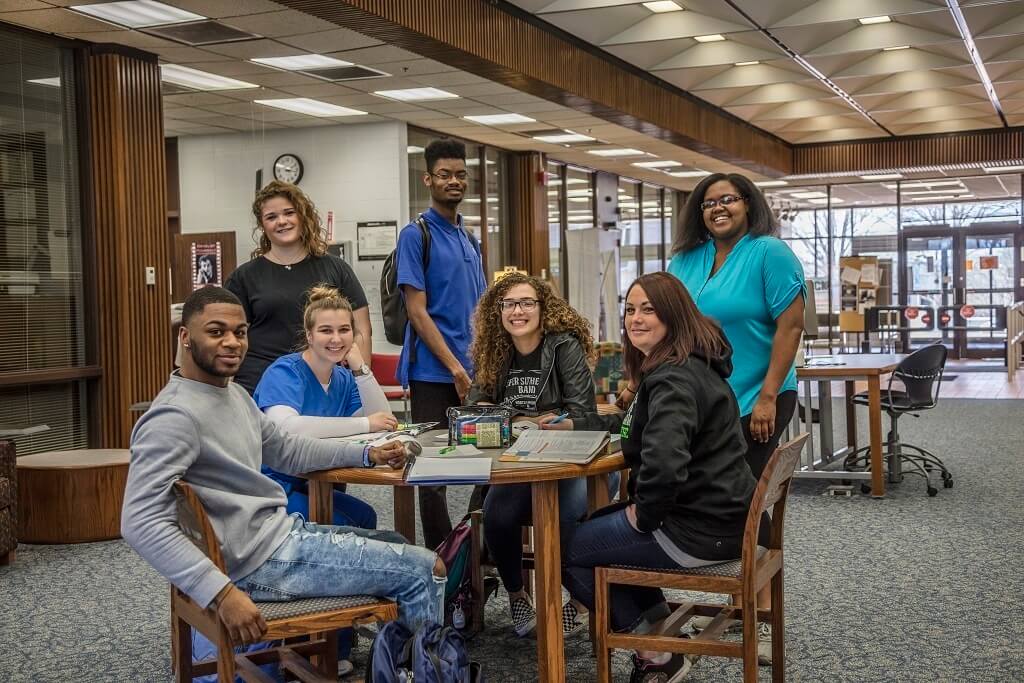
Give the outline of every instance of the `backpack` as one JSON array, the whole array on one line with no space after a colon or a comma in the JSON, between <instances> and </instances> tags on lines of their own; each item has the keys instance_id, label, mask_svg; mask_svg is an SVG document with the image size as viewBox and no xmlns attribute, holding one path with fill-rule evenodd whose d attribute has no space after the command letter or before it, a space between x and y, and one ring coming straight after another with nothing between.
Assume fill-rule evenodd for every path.
<instances>
[{"instance_id":1,"label":"backpack","mask_svg":"<svg viewBox=\"0 0 1024 683\"><path fill-rule=\"evenodd\" d=\"M404 344L405 331L408 320L404 300L397 282L397 247L386 258L382 268L380 282L381 309L386 338L389 343L400 346ZM422 253L423 269L425 275L429 265L430 257L431 235L421 213L415 221L420 230L422 238Z\"/></svg>"},{"instance_id":2,"label":"backpack","mask_svg":"<svg viewBox=\"0 0 1024 683\"><path fill-rule=\"evenodd\" d=\"M466 515L437 548L435 552L444 563L447 571L447 580L445 590L445 614L447 623L460 630L466 627L473 605L472 576L471 556L472 552L472 529L470 516Z\"/></svg>"},{"instance_id":3,"label":"backpack","mask_svg":"<svg viewBox=\"0 0 1024 683\"><path fill-rule=\"evenodd\" d=\"M380 629L371 646L367 669L366 683L472 683L484 683L479 663L470 662L462 636L455 629L437 624L425 624L412 633L399 622L389 622Z\"/></svg>"}]
</instances>

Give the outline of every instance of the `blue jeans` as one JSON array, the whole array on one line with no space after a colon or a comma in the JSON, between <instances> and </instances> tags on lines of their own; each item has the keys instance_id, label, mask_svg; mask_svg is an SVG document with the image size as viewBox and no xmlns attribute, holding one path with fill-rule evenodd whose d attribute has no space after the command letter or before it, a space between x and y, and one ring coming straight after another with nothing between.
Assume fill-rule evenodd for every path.
<instances>
[{"instance_id":1,"label":"blue jeans","mask_svg":"<svg viewBox=\"0 0 1024 683\"><path fill-rule=\"evenodd\" d=\"M354 496L334 489L333 494L333 524L339 526L359 527L366 529L377 529L377 516L374 507ZM304 518L308 518L308 495L305 491L294 488L290 490L286 488L286 492L288 496L287 512L291 514L300 513Z\"/></svg>"},{"instance_id":2,"label":"blue jeans","mask_svg":"<svg viewBox=\"0 0 1024 683\"><path fill-rule=\"evenodd\" d=\"M523 590L521 528L532 521L532 489L530 484L508 484L489 487L484 502L484 535L489 555L495 564L506 590L511 593ZM586 478L558 480L558 489L561 543L563 548L578 522L587 512L587 495ZM609 491L613 497L618 487L619 472L608 476Z\"/></svg>"},{"instance_id":3,"label":"blue jeans","mask_svg":"<svg viewBox=\"0 0 1024 683\"><path fill-rule=\"evenodd\" d=\"M653 569L678 569L679 565L662 550L652 534L637 531L629 523L623 508L614 512L593 518L578 526L568 544L563 562L563 583L573 597L590 609L594 609L595 599L594 567L620 564ZM650 587L615 585L610 590L610 614L612 626L617 631L633 630L642 620L652 624L667 616L670 612L661 589Z\"/></svg>"},{"instance_id":4,"label":"blue jeans","mask_svg":"<svg viewBox=\"0 0 1024 683\"><path fill-rule=\"evenodd\" d=\"M403 538L395 532L321 525L305 522L301 516L293 514L293 525L290 533L264 564L234 584L256 601L283 601L307 597L370 595L393 600L398 604L399 621L412 630L424 623L443 622L443 606L446 577L434 576L433 571L437 555L423 548L405 544Z\"/></svg>"}]
</instances>

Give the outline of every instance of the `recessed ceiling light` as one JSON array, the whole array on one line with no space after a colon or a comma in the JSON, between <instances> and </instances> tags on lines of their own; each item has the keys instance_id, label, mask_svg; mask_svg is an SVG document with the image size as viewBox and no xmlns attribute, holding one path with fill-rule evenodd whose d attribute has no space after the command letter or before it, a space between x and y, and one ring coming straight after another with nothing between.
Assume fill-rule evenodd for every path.
<instances>
[{"instance_id":1,"label":"recessed ceiling light","mask_svg":"<svg viewBox=\"0 0 1024 683\"><path fill-rule=\"evenodd\" d=\"M535 119L518 114L512 113L506 114L464 116L463 118L473 122L485 125L497 125L527 123L535 123Z\"/></svg>"},{"instance_id":2,"label":"recessed ceiling light","mask_svg":"<svg viewBox=\"0 0 1024 683\"><path fill-rule=\"evenodd\" d=\"M949 180L917 181L903 183L899 186L895 184L886 184L885 187L889 189L896 189L900 187L905 190L909 188L927 188L948 186L963 187L962 181L958 179L951 179Z\"/></svg>"},{"instance_id":3,"label":"recessed ceiling light","mask_svg":"<svg viewBox=\"0 0 1024 683\"><path fill-rule=\"evenodd\" d=\"M425 150L425 148L418 146L413 145L409 145L407 148L407 154L414 154L423 153Z\"/></svg>"},{"instance_id":4,"label":"recessed ceiling light","mask_svg":"<svg viewBox=\"0 0 1024 683\"><path fill-rule=\"evenodd\" d=\"M818 191L802 191L791 193L791 196L796 198L803 199L827 198L828 196L826 193Z\"/></svg>"},{"instance_id":5,"label":"recessed ceiling light","mask_svg":"<svg viewBox=\"0 0 1024 683\"><path fill-rule=\"evenodd\" d=\"M756 60L752 61L748 61L740 62L735 63L735 66L749 66L756 65L760 64L760 61Z\"/></svg>"},{"instance_id":6,"label":"recessed ceiling light","mask_svg":"<svg viewBox=\"0 0 1024 683\"><path fill-rule=\"evenodd\" d=\"M616 157L639 156L647 156L647 154L643 151L631 148L611 148L607 149L603 149L587 150L588 153L594 155L604 157Z\"/></svg>"},{"instance_id":7,"label":"recessed ceiling light","mask_svg":"<svg viewBox=\"0 0 1024 683\"><path fill-rule=\"evenodd\" d=\"M661 160L657 161L637 162L631 164L636 167L651 169L670 168L684 165L680 162L667 160Z\"/></svg>"},{"instance_id":8,"label":"recessed ceiling light","mask_svg":"<svg viewBox=\"0 0 1024 683\"><path fill-rule=\"evenodd\" d=\"M430 101L452 99L456 99L460 97L456 94L432 87L390 90L374 91L373 94L382 97L400 101Z\"/></svg>"},{"instance_id":9,"label":"recessed ceiling light","mask_svg":"<svg viewBox=\"0 0 1024 683\"><path fill-rule=\"evenodd\" d=\"M706 170L695 169L690 171L670 171L665 173L670 176L680 178L692 178L703 177L709 174Z\"/></svg>"},{"instance_id":10,"label":"recessed ceiling light","mask_svg":"<svg viewBox=\"0 0 1024 683\"><path fill-rule=\"evenodd\" d=\"M102 20L130 28L140 28L203 20L207 17L151 0L129 0L117 2L79 5L70 6L68 9Z\"/></svg>"},{"instance_id":11,"label":"recessed ceiling light","mask_svg":"<svg viewBox=\"0 0 1024 683\"><path fill-rule=\"evenodd\" d=\"M788 184L788 182L783 180L769 180L765 181L758 181L754 184L759 187L775 187L784 186Z\"/></svg>"},{"instance_id":12,"label":"recessed ceiling light","mask_svg":"<svg viewBox=\"0 0 1024 683\"><path fill-rule=\"evenodd\" d=\"M954 195L942 195L940 196L924 196L910 197L911 201L938 201L954 199L957 197Z\"/></svg>"},{"instance_id":13,"label":"recessed ceiling light","mask_svg":"<svg viewBox=\"0 0 1024 683\"><path fill-rule=\"evenodd\" d=\"M161 80L174 84L197 90L209 91L259 88L259 85L238 80L174 64L161 64Z\"/></svg>"},{"instance_id":14,"label":"recessed ceiling light","mask_svg":"<svg viewBox=\"0 0 1024 683\"><path fill-rule=\"evenodd\" d=\"M324 69L338 67L352 66L353 63L318 54L304 54L285 57L261 58L255 58L248 60L255 63L291 71Z\"/></svg>"},{"instance_id":15,"label":"recessed ceiling light","mask_svg":"<svg viewBox=\"0 0 1024 683\"><path fill-rule=\"evenodd\" d=\"M819 205L825 205L829 203L829 199L827 198L808 198L807 201L809 203ZM844 200L834 197L831 200L832 204L843 203Z\"/></svg>"},{"instance_id":16,"label":"recessed ceiling light","mask_svg":"<svg viewBox=\"0 0 1024 683\"><path fill-rule=\"evenodd\" d=\"M1008 166L994 167L986 166L982 169L988 173L996 173L1007 172L1024 171L1024 165L1012 165Z\"/></svg>"},{"instance_id":17,"label":"recessed ceiling light","mask_svg":"<svg viewBox=\"0 0 1024 683\"><path fill-rule=\"evenodd\" d=\"M909 49L911 45L903 45L899 46L886 47L882 51L896 51L900 50Z\"/></svg>"},{"instance_id":18,"label":"recessed ceiling light","mask_svg":"<svg viewBox=\"0 0 1024 683\"><path fill-rule=\"evenodd\" d=\"M876 16L861 18L857 20L863 25L866 25L888 23L892 21L888 15L882 15Z\"/></svg>"},{"instance_id":19,"label":"recessed ceiling light","mask_svg":"<svg viewBox=\"0 0 1024 683\"><path fill-rule=\"evenodd\" d=\"M659 1L647 2L642 3L647 9L655 13L662 13L680 11L684 10L681 6L671 0L657 0Z\"/></svg>"},{"instance_id":20,"label":"recessed ceiling light","mask_svg":"<svg viewBox=\"0 0 1024 683\"><path fill-rule=\"evenodd\" d=\"M60 87L61 83L61 79L58 77L49 77L51 78L30 79L26 82L41 85L55 87Z\"/></svg>"},{"instance_id":21,"label":"recessed ceiling light","mask_svg":"<svg viewBox=\"0 0 1024 683\"><path fill-rule=\"evenodd\" d=\"M912 195L945 194L953 193L962 191L967 192L965 187L954 188L946 187L947 188L936 189L914 190L903 190L902 195Z\"/></svg>"},{"instance_id":22,"label":"recessed ceiling light","mask_svg":"<svg viewBox=\"0 0 1024 683\"><path fill-rule=\"evenodd\" d=\"M287 110L318 117L334 117L364 115L368 112L352 109L308 98L286 98L282 99L253 100L257 103L272 107Z\"/></svg>"},{"instance_id":23,"label":"recessed ceiling light","mask_svg":"<svg viewBox=\"0 0 1024 683\"><path fill-rule=\"evenodd\" d=\"M710 34L708 35L695 36L694 40L701 43L724 41L726 39L720 34Z\"/></svg>"},{"instance_id":24,"label":"recessed ceiling light","mask_svg":"<svg viewBox=\"0 0 1024 683\"><path fill-rule=\"evenodd\" d=\"M859 176L861 179L869 181L874 181L895 180L903 178L903 175L899 173L882 173L878 174L868 174Z\"/></svg>"},{"instance_id":25,"label":"recessed ceiling light","mask_svg":"<svg viewBox=\"0 0 1024 683\"><path fill-rule=\"evenodd\" d=\"M565 144L577 142L587 142L595 140L593 137L567 130L563 133L559 134L542 135L532 136L536 140L556 144Z\"/></svg>"}]
</instances>

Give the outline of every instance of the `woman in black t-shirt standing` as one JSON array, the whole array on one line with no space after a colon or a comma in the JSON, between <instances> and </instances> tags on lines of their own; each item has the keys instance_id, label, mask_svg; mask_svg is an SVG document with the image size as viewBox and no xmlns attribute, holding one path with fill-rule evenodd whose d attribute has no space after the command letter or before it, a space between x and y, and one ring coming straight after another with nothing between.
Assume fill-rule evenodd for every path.
<instances>
[{"instance_id":1,"label":"woman in black t-shirt standing","mask_svg":"<svg viewBox=\"0 0 1024 683\"><path fill-rule=\"evenodd\" d=\"M262 189L254 199L252 210L257 223L252 235L259 235L257 248L252 252L252 259L235 270L224 285L242 301L249 324L249 349L235 380L251 394L266 368L279 357L294 351L304 336L302 315L308 291L315 285L326 284L339 290L351 303L354 312L355 342L368 363L372 353L371 332L368 304L365 294L352 268L344 261L327 253L327 244L320 217L313 202L295 185L274 181Z\"/></svg>"}]
</instances>

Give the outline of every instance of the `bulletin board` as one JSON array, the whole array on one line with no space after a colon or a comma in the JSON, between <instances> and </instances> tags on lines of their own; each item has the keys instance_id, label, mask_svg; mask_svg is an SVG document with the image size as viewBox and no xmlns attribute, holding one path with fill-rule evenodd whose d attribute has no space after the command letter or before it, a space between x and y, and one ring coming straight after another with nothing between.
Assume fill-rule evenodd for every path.
<instances>
[{"instance_id":1,"label":"bulletin board","mask_svg":"<svg viewBox=\"0 0 1024 683\"><path fill-rule=\"evenodd\" d=\"M839 327L841 332L853 332L862 333L865 329L865 310L878 305L878 296L881 279L878 256L851 256L840 258L839 264L840 302Z\"/></svg>"}]
</instances>

